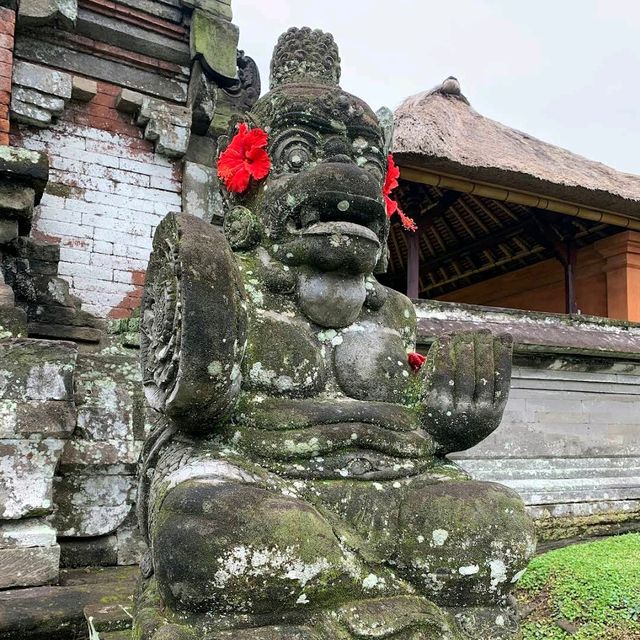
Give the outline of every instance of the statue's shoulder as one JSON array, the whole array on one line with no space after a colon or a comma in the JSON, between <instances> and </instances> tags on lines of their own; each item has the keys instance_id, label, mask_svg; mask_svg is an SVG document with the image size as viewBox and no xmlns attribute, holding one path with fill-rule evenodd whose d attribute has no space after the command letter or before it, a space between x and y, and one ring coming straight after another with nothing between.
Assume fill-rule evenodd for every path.
<instances>
[{"instance_id":1,"label":"statue's shoulder","mask_svg":"<svg viewBox=\"0 0 640 640\"><path fill-rule=\"evenodd\" d=\"M369 305L374 315L379 318L379 321L386 326L400 330L405 327L414 327L416 322L416 315L414 305L408 297L398 291L385 286L375 281L369 291L369 297L373 303Z\"/></svg>"}]
</instances>

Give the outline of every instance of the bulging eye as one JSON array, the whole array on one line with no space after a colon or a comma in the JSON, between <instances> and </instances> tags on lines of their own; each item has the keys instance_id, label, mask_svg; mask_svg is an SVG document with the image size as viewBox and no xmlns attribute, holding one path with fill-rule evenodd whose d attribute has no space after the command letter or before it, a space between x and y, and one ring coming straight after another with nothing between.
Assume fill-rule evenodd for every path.
<instances>
[{"instance_id":1,"label":"bulging eye","mask_svg":"<svg viewBox=\"0 0 640 640\"><path fill-rule=\"evenodd\" d=\"M291 145L291 147L287 149L284 160L294 171L301 168L311 160L310 150L303 145L297 144L299 145Z\"/></svg>"},{"instance_id":2,"label":"bulging eye","mask_svg":"<svg viewBox=\"0 0 640 640\"><path fill-rule=\"evenodd\" d=\"M289 130L274 140L271 153L274 160L284 171L299 171L315 158L315 146L317 142L313 136L308 132L300 130Z\"/></svg>"}]
</instances>

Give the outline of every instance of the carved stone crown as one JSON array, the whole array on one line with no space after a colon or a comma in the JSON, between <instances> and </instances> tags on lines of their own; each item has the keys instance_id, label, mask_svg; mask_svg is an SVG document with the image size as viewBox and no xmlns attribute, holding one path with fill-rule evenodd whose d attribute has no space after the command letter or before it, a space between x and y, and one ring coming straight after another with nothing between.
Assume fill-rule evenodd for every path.
<instances>
[{"instance_id":1,"label":"carved stone crown","mask_svg":"<svg viewBox=\"0 0 640 640\"><path fill-rule=\"evenodd\" d=\"M291 28L280 37L275 47L271 63L271 90L283 84L296 83L307 83L337 86L340 78L340 61L338 48L331 34L317 29L313 30L307 27L301 28Z\"/></svg>"}]
</instances>

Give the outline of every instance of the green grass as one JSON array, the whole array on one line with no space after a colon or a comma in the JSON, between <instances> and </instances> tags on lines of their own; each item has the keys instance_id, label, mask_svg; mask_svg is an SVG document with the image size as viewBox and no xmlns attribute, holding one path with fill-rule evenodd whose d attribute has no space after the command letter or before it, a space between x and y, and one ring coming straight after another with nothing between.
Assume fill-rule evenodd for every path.
<instances>
[{"instance_id":1,"label":"green grass","mask_svg":"<svg viewBox=\"0 0 640 640\"><path fill-rule=\"evenodd\" d=\"M523 640L640 640L640 534L627 534L590 543L575 545L549 552L534 559L519 583L517 595L523 615Z\"/></svg>"}]
</instances>

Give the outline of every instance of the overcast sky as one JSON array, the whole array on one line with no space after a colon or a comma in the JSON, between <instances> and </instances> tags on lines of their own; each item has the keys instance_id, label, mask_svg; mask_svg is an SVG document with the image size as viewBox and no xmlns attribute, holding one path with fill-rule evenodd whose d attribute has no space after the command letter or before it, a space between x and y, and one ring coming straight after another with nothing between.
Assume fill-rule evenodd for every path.
<instances>
[{"instance_id":1,"label":"overcast sky","mask_svg":"<svg viewBox=\"0 0 640 640\"><path fill-rule=\"evenodd\" d=\"M277 36L290 26L309 26L334 33L342 59L342 88L365 99L375 109L383 105L395 108L406 97L436 85L449 75L456 76L473 107L482 114L537 137L627 172L640 174L640 0L233 0L234 22L240 29L240 47L260 65L264 93L268 88L268 64Z\"/></svg>"}]
</instances>

